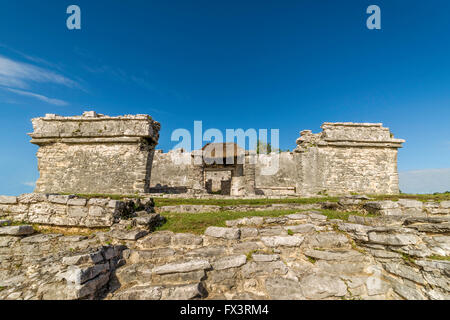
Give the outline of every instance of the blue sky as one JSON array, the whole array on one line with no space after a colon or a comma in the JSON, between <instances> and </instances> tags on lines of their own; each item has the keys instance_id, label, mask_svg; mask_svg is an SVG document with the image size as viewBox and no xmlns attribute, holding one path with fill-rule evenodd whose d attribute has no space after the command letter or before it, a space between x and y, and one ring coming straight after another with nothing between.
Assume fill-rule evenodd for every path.
<instances>
[{"instance_id":1,"label":"blue sky","mask_svg":"<svg viewBox=\"0 0 450 320\"><path fill-rule=\"evenodd\" d=\"M87 109L110 115L146 113L162 123L159 148L167 151L177 143L170 141L171 132L177 128L193 129L193 120L203 120L203 128L257 128L280 128L280 148L293 149L300 130L307 129L319 132L321 123L328 121L379 122L390 128L396 137L408 140L399 153L400 188L406 192L430 192L450 190L450 23L450 2L446 0L415 1L393 0L386 1L336 0L257 1L253 0L139 1L100 0L92 1L21 1L1 1L0 10L0 194L16 194L33 191L33 183L38 177L36 154L37 147L30 144L26 133L32 131L30 119L49 113L76 115ZM66 28L66 8L73 3L79 5L82 13L82 30L71 31ZM366 29L366 8L373 3L381 7L382 30Z\"/></svg>"}]
</instances>

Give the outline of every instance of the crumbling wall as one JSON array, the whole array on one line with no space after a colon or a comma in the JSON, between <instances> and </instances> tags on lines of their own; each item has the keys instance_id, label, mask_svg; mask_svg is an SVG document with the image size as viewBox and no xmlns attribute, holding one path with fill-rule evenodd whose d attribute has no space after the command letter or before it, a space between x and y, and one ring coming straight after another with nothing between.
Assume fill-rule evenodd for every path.
<instances>
[{"instance_id":1,"label":"crumbling wall","mask_svg":"<svg viewBox=\"0 0 450 320\"><path fill-rule=\"evenodd\" d=\"M18 197L12 196L0 196L0 218L30 223L59 226L88 227L88 228L109 227L120 220L121 217L125 217L134 212L136 207L140 206L140 201L132 203L128 202L109 199L97 198L86 199L72 195L57 195L32 193L34 194L24 194Z\"/></svg>"},{"instance_id":2,"label":"crumbling wall","mask_svg":"<svg viewBox=\"0 0 450 320\"><path fill-rule=\"evenodd\" d=\"M255 166L255 180L257 193L269 195L278 195L295 194L295 190L297 178L297 173L295 159L295 154L291 152L280 152L282 153L258 154ZM275 172L271 172L271 168L275 168ZM264 172L270 172L269 174L264 174Z\"/></svg>"},{"instance_id":3,"label":"crumbling wall","mask_svg":"<svg viewBox=\"0 0 450 320\"><path fill-rule=\"evenodd\" d=\"M97 114L93 112L85 112L83 116L65 117L49 114L42 118L36 118L32 120L34 132L30 134L32 138L31 142L40 147L37 154L40 177L37 182L35 192L42 193L93 193L130 194L147 192L149 188L154 148L158 141L160 124L147 115L111 117Z\"/></svg>"},{"instance_id":4,"label":"crumbling wall","mask_svg":"<svg viewBox=\"0 0 450 320\"><path fill-rule=\"evenodd\" d=\"M313 134L308 130L302 131L301 136L297 141L298 146L295 151L299 154L296 161L298 170L297 193L302 194L315 194L320 193L333 195L334 194L364 193L369 194L398 194L397 150L405 140L394 139L388 128L383 128L381 124L359 123L324 123L322 127L324 131L318 134Z\"/></svg>"},{"instance_id":5,"label":"crumbling wall","mask_svg":"<svg viewBox=\"0 0 450 320\"><path fill-rule=\"evenodd\" d=\"M181 148L176 150L173 150L167 153L163 153L162 150L157 150L154 154L152 169L152 174L150 182L151 192L164 192L171 193L186 192L190 189L194 188L198 179L196 170L195 169L193 161L192 153L183 151Z\"/></svg>"}]
</instances>

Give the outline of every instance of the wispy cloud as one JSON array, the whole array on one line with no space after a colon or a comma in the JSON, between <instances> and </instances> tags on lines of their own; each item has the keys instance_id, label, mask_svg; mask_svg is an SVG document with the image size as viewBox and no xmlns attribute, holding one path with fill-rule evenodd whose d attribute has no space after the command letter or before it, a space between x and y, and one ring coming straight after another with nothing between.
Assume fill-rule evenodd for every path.
<instances>
[{"instance_id":1,"label":"wispy cloud","mask_svg":"<svg viewBox=\"0 0 450 320\"><path fill-rule=\"evenodd\" d=\"M52 83L62 85L71 88L75 88L80 86L76 82L64 76L52 71L34 65L13 60L0 55L0 85L25 89L29 87L29 82L46 83Z\"/></svg>"},{"instance_id":2,"label":"wispy cloud","mask_svg":"<svg viewBox=\"0 0 450 320\"><path fill-rule=\"evenodd\" d=\"M445 168L441 169L429 169L399 172L399 183L401 191L407 193L425 193L444 192L450 190L450 168Z\"/></svg>"},{"instance_id":3,"label":"wispy cloud","mask_svg":"<svg viewBox=\"0 0 450 320\"><path fill-rule=\"evenodd\" d=\"M65 101L57 99L47 97L43 95L30 92L17 89L7 88L5 89L9 91L20 95L34 98L44 102L58 106L65 106L69 104Z\"/></svg>"},{"instance_id":4,"label":"wispy cloud","mask_svg":"<svg viewBox=\"0 0 450 320\"><path fill-rule=\"evenodd\" d=\"M22 184L26 186L33 187L35 187L35 182L29 181L31 182L23 182Z\"/></svg>"}]
</instances>

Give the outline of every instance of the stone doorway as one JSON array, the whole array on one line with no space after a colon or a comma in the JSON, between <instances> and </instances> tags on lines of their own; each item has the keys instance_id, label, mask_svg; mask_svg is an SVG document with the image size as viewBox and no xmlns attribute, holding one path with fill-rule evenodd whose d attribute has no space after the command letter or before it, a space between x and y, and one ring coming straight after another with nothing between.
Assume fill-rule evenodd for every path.
<instances>
[{"instance_id":1,"label":"stone doorway","mask_svg":"<svg viewBox=\"0 0 450 320\"><path fill-rule=\"evenodd\" d=\"M231 182L233 174L232 170L226 169L206 169L204 173L205 175L205 187L207 192L211 194L230 195L231 191Z\"/></svg>"}]
</instances>

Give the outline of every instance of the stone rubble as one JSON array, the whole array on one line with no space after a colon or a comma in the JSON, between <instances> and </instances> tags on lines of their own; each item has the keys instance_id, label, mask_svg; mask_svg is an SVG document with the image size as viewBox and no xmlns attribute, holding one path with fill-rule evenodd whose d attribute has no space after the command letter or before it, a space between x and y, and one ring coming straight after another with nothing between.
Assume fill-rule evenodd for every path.
<instances>
[{"instance_id":1,"label":"stone rubble","mask_svg":"<svg viewBox=\"0 0 450 320\"><path fill-rule=\"evenodd\" d=\"M436 260L432 256L450 256L450 236L447 227L450 215L440 212L448 205L440 203L433 206L437 210L427 211L425 216L409 210L400 217L380 214L370 217L350 216L349 221L327 218L318 211L308 210L279 217L250 217L225 222L227 227L208 227L202 235L164 231L152 232L153 228L163 221L161 215L139 211L113 225L109 231L95 232L87 236L37 233L28 225L0 226L0 299L92 299L133 300L150 299L154 300L175 299L286 299L290 300L317 299L430 299L445 300L450 298L450 261ZM370 205L385 210L386 204ZM66 201L62 198L52 198L47 201ZM410 207L418 203L402 201ZM367 199L358 199L360 207ZM17 200L16 205L25 200Z\"/></svg>"}]
</instances>

